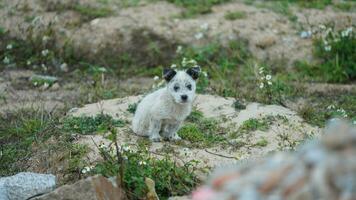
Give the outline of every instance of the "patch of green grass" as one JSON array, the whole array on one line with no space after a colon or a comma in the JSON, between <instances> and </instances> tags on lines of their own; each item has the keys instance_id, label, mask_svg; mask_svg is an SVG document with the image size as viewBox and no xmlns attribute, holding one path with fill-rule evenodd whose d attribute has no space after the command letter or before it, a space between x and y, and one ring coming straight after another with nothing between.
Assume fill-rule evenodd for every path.
<instances>
[{"instance_id":1,"label":"patch of green grass","mask_svg":"<svg viewBox=\"0 0 356 200\"><path fill-rule=\"evenodd\" d=\"M206 14L211 12L212 10L211 11L212 6L230 1L231 0L194 0L196 1L188 0L165 0L171 3L173 3L177 5L185 8L185 10L182 14L183 17L193 17L200 14Z\"/></svg>"},{"instance_id":2,"label":"patch of green grass","mask_svg":"<svg viewBox=\"0 0 356 200\"><path fill-rule=\"evenodd\" d=\"M301 77L307 77L312 80L315 81L342 83L348 82L356 80L356 57L354 56L356 53L356 35L354 31L350 31L346 37L347 29L338 31L333 34L328 34L326 38L322 39L316 39L314 43L314 53L315 57L320 61L318 63L312 64L305 62L296 62L296 68L300 74Z\"/></svg>"},{"instance_id":3,"label":"patch of green grass","mask_svg":"<svg viewBox=\"0 0 356 200\"><path fill-rule=\"evenodd\" d=\"M326 122L330 119L336 117L346 118L355 121L356 119L356 92L343 92L332 92L329 94L325 94L317 92L312 94L309 94L308 99L308 103L298 109L298 113L305 121L309 123L320 127L324 127Z\"/></svg>"},{"instance_id":4,"label":"patch of green grass","mask_svg":"<svg viewBox=\"0 0 356 200\"><path fill-rule=\"evenodd\" d=\"M189 122L196 123L200 122L204 117L203 113L200 111L194 109L187 118L186 120Z\"/></svg>"},{"instance_id":5,"label":"patch of green grass","mask_svg":"<svg viewBox=\"0 0 356 200\"><path fill-rule=\"evenodd\" d=\"M258 130L263 131L265 131L269 129L271 122L274 118L275 117L269 116L261 119L257 119L253 118L245 121L239 128L239 132L240 131L244 133L247 133Z\"/></svg>"},{"instance_id":6,"label":"patch of green grass","mask_svg":"<svg viewBox=\"0 0 356 200\"><path fill-rule=\"evenodd\" d=\"M124 122L120 120L116 120L111 117L112 116L101 114L98 115L94 117L83 116L79 117L69 117L64 119L63 124L63 128L64 130L69 132L73 132L86 135L89 134L94 134L100 132L104 132L108 131L111 126L118 127L122 127L124 124Z\"/></svg>"},{"instance_id":7,"label":"patch of green grass","mask_svg":"<svg viewBox=\"0 0 356 200\"><path fill-rule=\"evenodd\" d=\"M188 117L188 121L191 121L182 126L178 132L178 134L182 139L187 140L191 142L193 146L198 147L208 147L214 144L225 141L225 138L219 133L220 129L217 124L219 123L215 121L216 120L206 118L198 111L194 112L192 112L192 114Z\"/></svg>"},{"instance_id":8,"label":"patch of green grass","mask_svg":"<svg viewBox=\"0 0 356 200\"><path fill-rule=\"evenodd\" d=\"M352 12L350 11L355 12L356 10L356 2L340 2L336 4L335 3L335 7L339 10L348 12Z\"/></svg>"},{"instance_id":9,"label":"patch of green grass","mask_svg":"<svg viewBox=\"0 0 356 200\"><path fill-rule=\"evenodd\" d=\"M113 12L110 8L104 7L96 8L88 6L78 4L78 5L73 6L73 10L88 18L88 19L92 19L105 17L109 16L113 14Z\"/></svg>"},{"instance_id":10,"label":"patch of green grass","mask_svg":"<svg viewBox=\"0 0 356 200\"><path fill-rule=\"evenodd\" d=\"M115 150L101 150L102 155L106 158L103 162L98 163L92 173L98 173L108 177L115 176L120 172L120 166L123 170L123 187L128 191L129 199L144 199L147 193L147 187L145 183L145 178L147 177L152 179L155 183L155 189L160 199L166 199L171 196L187 195L199 182L195 175L197 161L190 161L179 165L167 154L162 156L162 158L154 158L153 155L142 146L137 150L133 150L126 147L121 147L126 150L122 151L121 156L125 158L125 160L119 164L116 156L111 156L110 151L117 151Z\"/></svg>"},{"instance_id":11,"label":"patch of green grass","mask_svg":"<svg viewBox=\"0 0 356 200\"><path fill-rule=\"evenodd\" d=\"M49 113L47 113L40 110L26 109L14 112L2 114L0 116L0 142L1 146L0 163L0 173L2 176L14 174L25 169L23 165L30 157L32 152L31 150L31 146L36 143L40 143L47 140L49 137L58 133L54 128L55 123L59 121Z\"/></svg>"},{"instance_id":12,"label":"patch of green grass","mask_svg":"<svg viewBox=\"0 0 356 200\"><path fill-rule=\"evenodd\" d=\"M225 14L224 18L228 20L233 20L242 19L246 18L247 14L246 16L246 12L242 11L229 11Z\"/></svg>"},{"instance_id":13,"label":"patch of green grass","mask_svg":"<svg viewBox=\"0 0 356 200\"><path fill-rule=\"evenodd\" d=\"M137 103L133 103L128 105L127 111L133 114L135 113L139 102Z\"/></svg>"},{"instance_id":14,"label":"patch of green grass","mask_svg":"<svg viewBox=\"0 0 356 200\"><path fill-rule=\"evenodd\" d=\"M263 138L261 139L254 144L255 146L264 147L268 145L268 140L267 142L266 138Z\"/></svg>"}]
</instances>

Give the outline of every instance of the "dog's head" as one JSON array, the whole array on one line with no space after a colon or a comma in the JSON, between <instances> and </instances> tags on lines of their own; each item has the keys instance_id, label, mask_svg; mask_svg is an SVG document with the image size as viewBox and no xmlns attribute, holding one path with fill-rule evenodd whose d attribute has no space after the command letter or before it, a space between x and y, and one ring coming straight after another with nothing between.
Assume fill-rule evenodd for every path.
<instances>
[{"instance_id":1,"label":"dog's head","mask_svg":"<svg viewBox=\"0 0 356 200\"><path fill-rule=\"evenodd\" d=\"M163 78L166 79L168 92L170 93L173 98L175 102L181 104L190 103L194 100L195 96L196 86L196 80L198 79L200 72L200 67L192 67L187 70L183 71L174 71L176 70L170 68L164 69L163 74Z\"/></svg>"}]
</instances>

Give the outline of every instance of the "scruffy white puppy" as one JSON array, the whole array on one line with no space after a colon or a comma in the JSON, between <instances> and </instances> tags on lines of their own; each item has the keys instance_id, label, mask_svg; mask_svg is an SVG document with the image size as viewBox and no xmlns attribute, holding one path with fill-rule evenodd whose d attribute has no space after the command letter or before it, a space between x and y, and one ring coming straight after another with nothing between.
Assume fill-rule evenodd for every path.
<instances>
[{"instance_id":1,"label":"scruffy white puppy","mask_svg":"<svg viewBox=\"0 0 356 200\"><path fill-rule=\"evenodd\" d=\"M164 69L163 73L163 77L167 82L166 87L160 89L144 97L137 107L134 118L133 117L132 128L137 135L148 136L150 140L156 142L161 140L162 136L167 139L172 140L178 140L182 139L176 134L185 118L191 113L193 100L195 99L196 81L200 73L200 67L194 67L184 71L176 71L173 69Z\"/></svg>"}]
</instances>

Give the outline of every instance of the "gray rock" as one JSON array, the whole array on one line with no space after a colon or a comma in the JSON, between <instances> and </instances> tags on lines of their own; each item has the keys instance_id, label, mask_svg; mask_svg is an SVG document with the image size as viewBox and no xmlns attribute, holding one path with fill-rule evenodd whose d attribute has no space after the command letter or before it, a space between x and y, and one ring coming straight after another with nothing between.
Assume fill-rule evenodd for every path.
<instances>
[{"instance_id":1,"label":"gray rock","mask_svg":"<svg viewBox=\"0 0 356 200\"><path fill-rule=\"evenodd\" d=\"M40 174L28 172L22 172L13 176L0 178L0 200L25 200L38 195L50 192L55 188L56 182L56 176L49 174Z\"/></svg>"}]
</instances>

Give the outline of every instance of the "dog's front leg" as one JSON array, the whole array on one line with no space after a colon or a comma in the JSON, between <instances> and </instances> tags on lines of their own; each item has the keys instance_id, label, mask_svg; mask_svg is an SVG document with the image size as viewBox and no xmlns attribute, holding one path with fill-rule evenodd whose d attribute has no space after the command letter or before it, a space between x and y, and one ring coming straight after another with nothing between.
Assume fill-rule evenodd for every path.
<instances>
[{"instance_id":1,"label":"dog's front leg","mask_svg":"<svg viewBox=\"0 0 356 200\"><path fill-rule=\"evenodd\" d=\"M153 119L150 120L149 131L148 130L149 134L149 139L154 142L158 142L161 141L161 135L160 137L159 132L161 128L161 120Z\"/></svg>"},{"instance_id":2,"label":"dog's front leg","mask_svg":"<svg viewBox=\"0 0 356 200\"><path fill-rule=\"evenodd\" d=\"M181 138L177 133L180 127L181 127L181 123L177 123L175 124L171 124L168 126L168 130L167 131L169 135L168 139L169 137L169 140L177 141L182 139Z\"/></svg>"}]
</instances>

